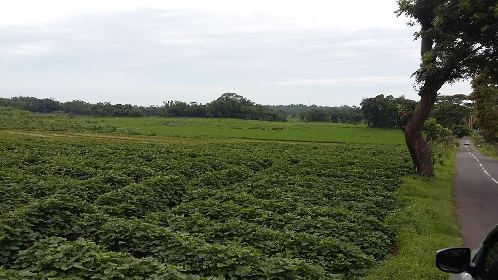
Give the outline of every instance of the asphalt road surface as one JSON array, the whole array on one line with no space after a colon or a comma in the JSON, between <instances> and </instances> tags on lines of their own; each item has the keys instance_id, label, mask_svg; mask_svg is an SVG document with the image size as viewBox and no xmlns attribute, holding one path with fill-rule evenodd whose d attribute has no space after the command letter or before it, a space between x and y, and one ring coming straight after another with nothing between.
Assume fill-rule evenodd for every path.
<instances>
[{"instance_id":1,"label":"asphalt road surface","mask_svg":"<svg viewBox=\"0 0 498 280\"><path fill-rule=\"evenodd\" d=\"M476 248L496 224L498 224L498 160L480 154L471 141L470 145L464 145L464 140L461 140L456 159L455 192L455 196L456 210L461 233L465 243L465 247Z\"/></svg>"}]
</instances>

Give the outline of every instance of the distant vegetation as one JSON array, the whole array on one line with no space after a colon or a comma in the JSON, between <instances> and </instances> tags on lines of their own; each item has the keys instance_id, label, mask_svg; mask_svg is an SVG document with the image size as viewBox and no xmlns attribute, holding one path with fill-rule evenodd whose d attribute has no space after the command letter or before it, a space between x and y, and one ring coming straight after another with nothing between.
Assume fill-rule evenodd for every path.
<instances>
[{"instance_id":1,"label":"distant vegetation","mask_svg":"<svg viewBox=\"0 0 498 280\"><path fill-rule=\"evenodd\" d=\"M66 102L61 102L51 99L40 99L32 97L24 97L0 98L0 106L11 107L38 113L45 113L62 112L74 115L103 116L128 117L156 116L167 117L200 117L231 118L273 121L287 121L287 116L272 109L266 106L257 104L241 96L234 93L226 93L217 99L207 104L189 103L178 101L172 101L166 102L161 106L140 106L128 104L112 104L108 102L101 102L94 104L78 100Z\"/></svg>"},{"instance_id":2,"label":"distant vegetation","mask_svg":"<svg viewBox=\"0 0 498 280\"><path fill-rule=\"evenodd\" d=\"M309 106L301 104L271 106L257 104L244 97L234 93L225 93L217 99L207 104L201 104L196 102L170 101L165 102L160 106L140 106L128 104L112 104L108 102L101 102L94 104L79 100L61 102L47 98L41 99L33 97L22 97L0 98L0 106L15 108L38 113L48 113L61 112L73 115L79 115L103 117L139 117L148 116L171 117L196 117L219 118L232 118L254 120L261 120L283 122L287 121L287 117L296 118L302 121L307 122L360 123L363 119L360 108L355 106L330 107L313 105Z\"/></svg>"},{"instance_id":3,"label":"distant vegetation","mask_svg":"<svg viewBox=\"0 0 498 280\"><path fill-rule=\"evenodd\" d=\"M288 117L304 122L321 122L355 124L364 123L371 127L382 128L398 128L403 130L415 109L417 102L403 97L395 98L390 95L381 95L371 98L365 98L361 103L361 107L353 106L340 106L336 107L298 104L286 105L263 105L257 104L244 97L234 93L225 93L214 101L204 104L194 102L172 101L165 102L160 106L140 106L128 104L113 104L106 102L93 104L78 100L66 102L60 102L49 98L42 99L27 97L0 98L0 106L20 109L37 113L64 113L76 116L115 117L183 117L206 118L229 118L251 120L260 120L276 122L286 122ZM496 88L489 87L485 88L481 85L476 84L476 89L471 101L471 96L460 94L449 96L439 96L430 117L434 119L444 127L449 129L458 137L469 135L470 131L468 121L473 112L473 101L478 102L476 127L482 128L487 134L487 138L491 139L497 125L496 119L488 108L494 105L495 96L486 92L496 92Z\"/></svg>"},{"instance_id":4,"label":"distant vegetation","mask_svg":"<svg viewBox=\"0 0 498 280\"><path fill-rule=\"evenodd\" d=\"M297 118L301 121L308 122L321 122L344 123L355 124L363 122L363 118L361 108L354 106L343 106L335 107L311 105L309 106L301 104L293 104L289 105L283 105L269 106L279 112L282 112L291 117Z\"/></svg>"}]
</instances>

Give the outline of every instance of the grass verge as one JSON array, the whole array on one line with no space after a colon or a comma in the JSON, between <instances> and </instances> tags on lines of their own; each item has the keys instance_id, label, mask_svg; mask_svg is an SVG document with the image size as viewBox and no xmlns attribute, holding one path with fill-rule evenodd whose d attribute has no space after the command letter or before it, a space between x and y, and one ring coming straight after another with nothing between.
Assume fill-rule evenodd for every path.
<instances>
[{"instance_id":1,"label":"grass verge","mask_svg":"<svg viewBox=\"0 0 498 280\"><path fill-rule=\"evenodd\" d=\"M485 141L483 137L476 132L475 131L471 137L473 142L475 146L479 150L481 154L492 157L497 158L498 158L498 143L493 144Z\"/></svg>"},{"instance_id":2,"label":"grass verge","mask_svg":"<svg viewBox=\"0 0 498 280\"><path fill-rule=\"evenodd\" d=\"M442 248L463 245L462 240L459 236L459 231L454 210L453 197L453 187L455 167L455 154L453 153L445 160L444 165L436 165L436 176L432 178L424 178L416 176L405 178L404 183L397 191L397 195L403 206L389 217L388 222L396 234L396 252L390 256L375 269L371 271L365 279L418 279L448 279L448 274L440 272L435 266L435 252Z\"/></svg>"}]
</instances>

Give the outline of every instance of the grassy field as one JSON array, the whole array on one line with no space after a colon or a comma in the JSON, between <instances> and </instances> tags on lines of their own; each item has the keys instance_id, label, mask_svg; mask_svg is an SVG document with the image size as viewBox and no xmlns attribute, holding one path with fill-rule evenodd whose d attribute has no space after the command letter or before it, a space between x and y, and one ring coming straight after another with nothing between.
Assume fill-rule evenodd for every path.
<instances>
[{"instance_id":1,"label":"grassy field","mask_svg":"<svg viewBox=\"0 0 498 280\"><path fill-rule=\"evenodd\" d=\"M403 135L399 130L389 129L371 129L362 125L322 123L311 123L289 122L284 123L231 119L181 118L114 118L70 117L66 115L50 114L34 114L13 109L0 108L0 129L10 129L38 131L69 132L94 132L133 135L140 135L204 139L239 139L308 142L339 143L400 145L404 143Z\"/></svg>"},{"instance_id":2,"label":"grassy field","mask_svg":"<svg viewBox=\"0 0 498 280\"><path fill-rule=\"evenodd\" d=\"M344 143L367 143L390 144L403 144L403 137L399 130L389 129L381 129L373 130L362 125L319 123L310 123L290 122L282 123L259 121L227 119L183 118L91 118L84 121L96 121L101 125L127 129L142 134L150 134L164 136L203 138L228 138L295 141L327 142Z\"/></svg>"}]
</instances>

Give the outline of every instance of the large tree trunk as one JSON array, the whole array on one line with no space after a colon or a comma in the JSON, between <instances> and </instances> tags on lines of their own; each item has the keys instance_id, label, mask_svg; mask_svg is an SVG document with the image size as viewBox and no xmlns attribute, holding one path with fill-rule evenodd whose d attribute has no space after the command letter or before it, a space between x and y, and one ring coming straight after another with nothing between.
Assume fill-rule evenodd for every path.
<instances>
[{"instance_id":1,"label":"large tree trunk","mask_svg":"<svg viewBox=\"0 0 498 280\"><path fill-rule=\"evenodd\" d=\"M437 90L426 90L422 93L422 88L420 93L421 99L414 114L405 127L405 139L413 161L415 168L420 175L427 176L433 176L434 174L431 153L430 147L423 137L422 130L425 121L428 117L437 97Z\"/></svg>"},{"instance_id":2,"label":"large tree trunk","mask_svg":"<svg viewBox=\"0 0 498 280\"><path fill-rule=\"evenodd\" d=\"M445 82L441 83L436 77L426 77L423 85L420 89L419 94L421 98L414 114L405 127L405 140L411 155L414 166L418 174L425 176L433 176L434 174L430 147L423 137L422 130L425 122L429 116L437 97L437 92ZM427 31L429 27L422 25L421 36L421 56L423 61L425 53L432 51L433 46L433 40ZM432 61L436 61L434 57Z\"/></svg>"}]
</instances>

